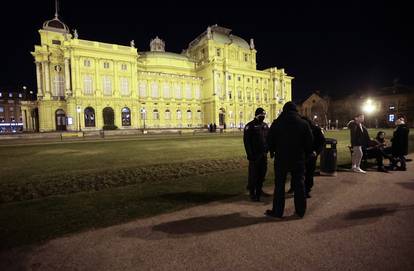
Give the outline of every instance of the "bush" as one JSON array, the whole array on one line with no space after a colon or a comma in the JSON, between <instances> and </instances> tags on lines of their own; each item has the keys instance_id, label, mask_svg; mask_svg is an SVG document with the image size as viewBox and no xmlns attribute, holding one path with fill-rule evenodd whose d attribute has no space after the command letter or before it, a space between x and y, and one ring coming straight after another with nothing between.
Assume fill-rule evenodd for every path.
<instances>
[{"instance_id":1,"label":"bush","mask_svg":"<svg viewBox=\"0 0 414 271\"><path fill-rule=\"evenodd\" d=\"M103 130L115 130L119 128L115 125L104 125L103 128Z\"/></svg>"}]
</instances>

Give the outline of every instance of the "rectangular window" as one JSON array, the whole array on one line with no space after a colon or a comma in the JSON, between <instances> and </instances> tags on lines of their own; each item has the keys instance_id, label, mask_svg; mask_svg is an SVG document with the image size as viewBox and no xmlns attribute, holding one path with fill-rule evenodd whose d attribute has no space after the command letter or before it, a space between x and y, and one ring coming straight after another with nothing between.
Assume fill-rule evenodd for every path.
<instances>
[{"instance_id":1,"label":"rectangular window","mask_svg":"<svg viewBox=\"0 0 414 271\"><path fill-rule=\"evenodd\" d=\"M14 107L9 107L9 111L12 112L14 111Z\"/></svg>"},{"instance_id":2,"label":"rectangular window","mask_svg":"<svg viewBox=\"0 0 414 271\"><path fill-rule=\"evenodd\" d=\"M190 84L187 84L186 87L186 99L192 99L192 89Z\"/></svg>"},{"instance_id":3,"label":"rectangular window","mask_svg":"<svg viewBox=\"0 0 414 271\"><path fill-rule=\"evenodd\" d=\"M104 67L105 69L109 69L109 62L104 62Z\"/></svg>"},{"instance_id":4,"label":"rectangular window","mask_svg":"<svg viewBox=\"0 0 414 271\"><path fill-rule=\"evenodd\" d=\"M57 45L61 45L61 41L57 40L52 40L52 44Z\"/></svg>"},{"instance_id":5,"label":"rectangular window","mask_svg":"<svg viewBox=\"0 0 414 271\"><path fill-rule=\"evenodd\" d=\"M3 113L4 111L4 107L0 107L0 113Z\"/></svg>"},{"instance_id":6,"label":"rectangular window","mask_svg":"<svg viewBox=\"0 0 414 271\"><path fill-rule=\"evenodd\" d=\"M12 98L13 96L13 94L11 93L9 93L9 98Z\"/></svg>"},{"instance_id":7,"label":"rectangular window","mask_svg":"<svg viewBox=\"0 0 414 271\"><path fill-rule=\"evenodd\" d=\"M231 78L231 75L228 75L228 80L231 80L232 76Z\"/></svg>"},{"instance_id":8,"label":"rectangular window","mask_svg":"<svg viewBox=\"0 0 414 271\"><path fill-rule=\"evenodd\" d=\"M238 99L241 100L242 100L242 91L238 91Z\"/></svg>"},{"instance_id":9,"label":"rectangular window","mask_svg":"<svg viewBox=\"0 0 414 271\"><path fill-rule=\"evenodd\" d=\"M18 98L22 98L22 94L20 92L18 96L20 97Z\"/></svg>"},{"instance_id":10,"label":"rectangular window","mask_svg":"<svg viewBox=\"0 0 414 271\"><path fill-rule=\"evenodd\" d=\"M244 61L247 62L248 62L248 54L244 54Z\"/></svg>"},{"instance_id":11,"label":"rectangular window","mask_svg":"<svg viewBox=\"0 0 414 271\"><path fill-rule=\"evenodd\" d=\"M232 99L232 91L228 91L228 98L231 99Z\"/></svg>"},{"instance_id":12,"label":"rectangular window","mask_svg":"<svg viewBox=\"0 0 414 271\"><path fill-rule=\"evenodd\" d=\"M129 85L128 78L122 77L120 79L120 89L121 95L125 96L129 95Z\"/></svg>"},{"instance_id":13,"label":"rectangular window","mask_svg":"<svg viewBox=\"0 0 414 271\"><path fill-rule=\"evenodd\" d=\"M103 94L109 96L113 95L112 94L112 82L111 77L107 76L104 76L103 79Z\"/></svg>"},{"instance_id":14,"label":"rectangular window","mask_svg":"<svg viewBox=\"0 0 414 271\"><path fill-rule=\"evenodd\" d=\"M200 88L201 87L197 86L195 88L195 97L196 99L200 99L201 97L201 93Z\"/></svg>"},{"instance_id":15,"label":"rectangular window","mask_svg":"<svg viewBox=\"0 0 414 271\"><path fill-rule=\"evenodd\" d=\"M54 75L53 88L53 96L62 97L64 96L64 79L63 75L56 75L55 77Z\"/></svg>"},{"instance_id":16,"label":"rectangular window","mask_svg":"<svg viewBox=\"0 0 414 271\"><path fill-rule=\"evenodd\" d=\"M92 76L90 75L85 75L84 78L84 94L87 95L91 95L93 91L93 83Z\"/></svg>"},{"instance_id":17,"label":"rectangular window","mask_svg":"<svg viewBox=\"0 0 414 271\"><path fill-rule=\"evenodd\" d=\"M122 64L121 66L121 70L126 71L127 69L127 64Z\"/></svg>"},{"instance_id":18,"label":"rectangular window","mask_svg":"<svg viewBox=\"0 0 414 271\"><path fill-rule=\"evenodd\" d=\"M239 75L238 77L238 81L241 81L241 77Z\"/></svg>"},{"instance_id":19,"label":"rectangular window","mask_svg":"<svg viewBox=\"0 0 414 271\"><path fill-rule=\"evenodd\" d=\"M158 98L159 96L158 88L158 84L157 82L153 82L151 85L151 93L153 98Z\"/></svg>"},{"instance_id":20,"label":"rectangular window","mask_svg":"<svg viewBox=\"0 0 414 271\"><path fill-rule=\"evenodd\" d=\"M145 81L141 81L139 85L139 96L142 97L147 97L146 88L146 83Z\"/></svg>"},{"instance_id":21,"label":"rectangular window","mask_svg":"<svg viewBox=\"0 0 414 271\"><path fill-rule=\"evenodd\" d=\"M175 85L175 98L180 99L182 98L181 89L181 87L179 83Z\"/></svg>"},{"instance_id":22,"label":"rectangular window","mask_svg":"<svg viewBox=\"0 0 414 271\"><path fill-rule=\"evenodd\" d=\"M91 65L91 64L90 60L86 59L84 61L84 66L86 67L90 67Z\"/></svg>"},{"instance_id":23,"label":"rectangular window","mask_svg":"<svg viewBox=\"0 0 414 271\"><path fill-rule=\"evenodd\" d=\"M2 93L0 91L0 97L2 97Z\"/></svg>"}]
</instances>

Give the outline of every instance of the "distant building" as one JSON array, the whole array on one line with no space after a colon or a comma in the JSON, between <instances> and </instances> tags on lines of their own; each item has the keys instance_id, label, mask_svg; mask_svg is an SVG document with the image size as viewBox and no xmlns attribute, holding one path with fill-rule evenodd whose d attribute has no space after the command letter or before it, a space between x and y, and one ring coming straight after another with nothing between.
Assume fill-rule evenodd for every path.
<instances>
[{"instance_id":1,"label":"distant building","mask_svg":"<svg viewBox=\"0 0 414 271\"><path fill-rule=\"evenodd\" d=\"M298 109L300 114L307 117L315 122L322 127L327 127L329 123L328 122L328 117L329 99L325 97L325 98L321 97L320 92L316 91L307 98L298 104Z\"/></svg>"},{"instance_id":2,"label":"distant building","mask_svg":"<svg viewBox=\"0 0 414 271\"><path fill-rule=\"evenodd\" d=\"M23 100L30 99L24 91L17 91L10 87L0 87L0 133L11 133L18 132L23 130L23 118L21 110L21 103Z\"/></svg>"},{"instance_id":3,"label":"distant building","mask_svg":"<svg viewBox=\"0 0 414 271\"><path fill-rule=\"evenodd\" d=\"M249 43L244 39L232 34L230 29L216 25L210 26L190 43L181 54L167 52L165 42L157 37L150 42L150 51L139 51L135 46L135 42L131 41L130 46L124 46L80 39L76 30L71 34L68 26L59 19L57 12L54 19L45 22L40 30L40 44L36 45L32 53L36 67L37 85L37 99L34 108L28 105L24 110L31 112L38 110L38 125L41 132L51 131L78 130L87 131L116 126L122 129L203 127L212 122L222 127L241 127L253 118L255 109L260 106L266 110L270 121L277 116L284 103L291 100L291 82L293 78L285 73L284 69L273 67L263 70L256 69L256 49L252 38Z\"/></svg>"}]
</instances>

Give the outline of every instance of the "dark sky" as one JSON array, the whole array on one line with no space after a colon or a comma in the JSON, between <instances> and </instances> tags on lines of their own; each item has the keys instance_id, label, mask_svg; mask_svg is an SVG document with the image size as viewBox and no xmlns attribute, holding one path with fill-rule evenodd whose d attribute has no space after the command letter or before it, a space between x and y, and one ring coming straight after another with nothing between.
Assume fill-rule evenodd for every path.
<instances>
[{"instance_id":1,"label":"dark sky","mask_svg":"<svg viewBox=\"0 0 414 271\"><path fill-rule=\"evenodd\" d=\"M332 1L325 3L317 1L248 1L228 2L196 1L180 3L176 0L165 3L157 1L109 1L117 5L110 5L106 1L76 0L60 0L60 18L72 29L78 29L79 38L128 45L133 38L139 51L148 51L149 40L157 35L166 41L166 50L179 53L209 25L217 24L233 29L232 33L242 37L248 41L252 36L255 40L258 68L262 69L272 66L283 68L294 77L293 90L294 99L299 100L315 90L331 95L343 95L352 92L370 90L377 87L392 85L394 79L398 79L401 84L414 85L414 44L412 37L414 32L410 9L404 2L392 1L360 1L361 3L349 1ZM7 65L0 65L0 86L14 86L19 87L26 85L35 89L35 66L30 52L39 41L38 30L44 21L53 17L54 11L54 0L42 0L40 1L1 1L2 16L0 16L2 40L0 44Z\"/></svg>"}]
</instances>

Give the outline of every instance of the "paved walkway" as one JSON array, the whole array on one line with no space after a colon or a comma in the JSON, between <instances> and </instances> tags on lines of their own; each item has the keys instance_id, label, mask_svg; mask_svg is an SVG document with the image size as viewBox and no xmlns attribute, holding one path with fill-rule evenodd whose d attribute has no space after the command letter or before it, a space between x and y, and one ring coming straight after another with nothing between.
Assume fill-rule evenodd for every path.
<instances>
[{"instance_id":1,"label":"paved walkway","mask_svg":"<svg viewBox=\"0 0 414 271\"><path fill-rule=\"evenodd\" d=\"M289 215L293 214L293 199L287 199L286 219L279 221L264 217L263 213L270 205L270 198L264 203L252 203L243 198L208 204L146 219L137 220L126 224L81 233L53 240L39 247L5 253L1 256L0 270L205 270L387 270L414 270L414 162L409 162L407 172L394 172L387 174L370 171L367 175L348 172L340 172L337 177L317 177L312 199L308 201L308 211L304 219L295 219Z\"/></svg>"}]
</instances>

